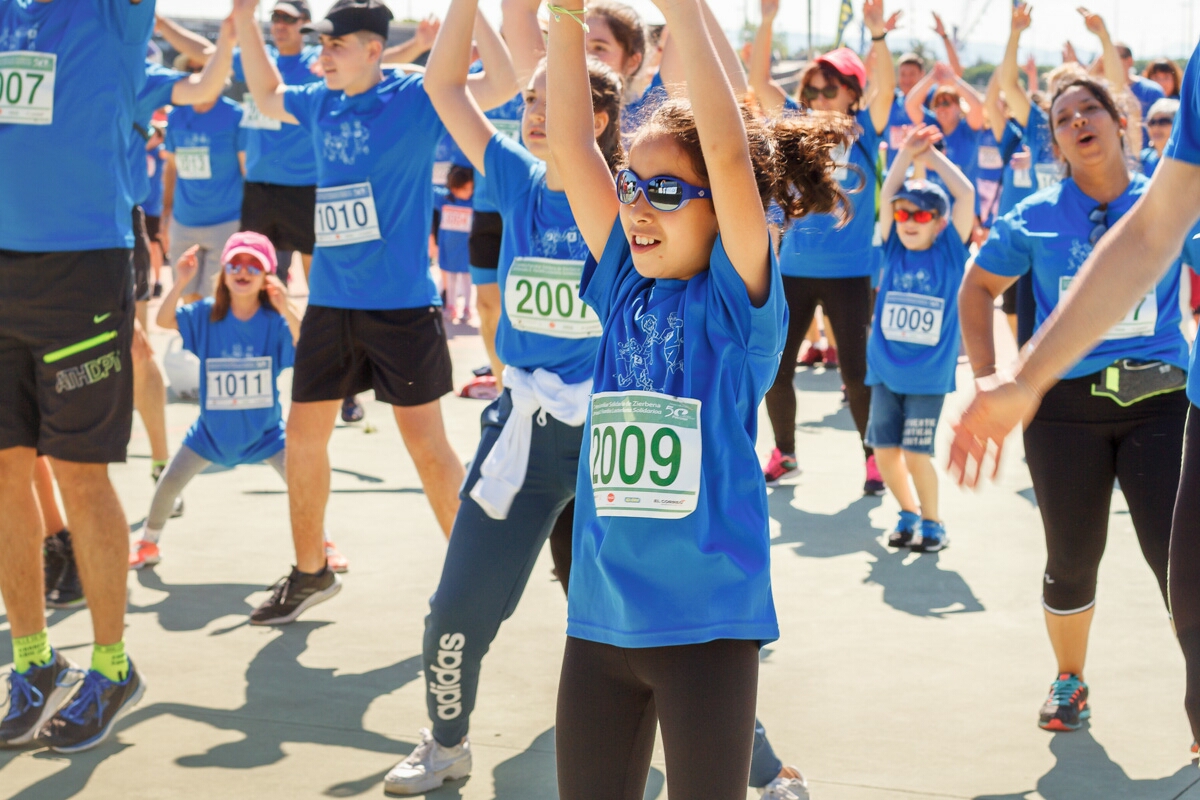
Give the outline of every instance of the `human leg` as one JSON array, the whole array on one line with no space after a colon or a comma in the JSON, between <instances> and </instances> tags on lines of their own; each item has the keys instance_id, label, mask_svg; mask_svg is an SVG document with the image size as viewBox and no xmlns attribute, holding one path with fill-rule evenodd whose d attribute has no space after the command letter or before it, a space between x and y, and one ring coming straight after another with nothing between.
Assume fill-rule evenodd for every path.
<instances>
[{"instance_id":1,"label":"human leg","mask_svg":"<svg viewBox=\"0 0 1200 800\"><path fill-rule=\"evenodd\" d=\"M789 311L788 328L779 370L773 384L766 394L765 401L775 438L775 446L782 454L795 454L796 401L795 378L797 355L813 317L818 300L815 282L810 279L783 277L783 285Z\"/></svg>"},{"instance_id":2,"label":"human leg","mask_svg":"<svg viewBox=\"0 0 1200 800\"><path fill-rule=\"evenodd\" d=\"M286 473L288 477L288 497L297 570L314 575L325 568L324 538L325 514L330 488L331 469L327 447L335 424L340 400L315 402L293 402L287 419Z\"/></svg>"},{"instance_id":3,"label":"human leg","mask_svg":"<svg viewBox=\"0 0 1200 800\"><path fill-rule=\"evenodd\" d=\"M550 546L555 576L562 587L564 594L568 593L570 573L572 561L574 511L575 505L573 498L558 516L550 535Z\"/></svg>"},{"instance_id":4,"label":"human leg","mask_svg":"<svg viewBox=\"0 0 1200 800\"><path fill-rule=\"evenodd\" d=\"M498 283L476 283L476 308L480 324L480 332L498 389L502 389L503 362L499 359L495 343L497 328L501 313L501 296Z\"/></svg>"},{"instance_id":5,"label":"human leg","mask_svg":"<svg viewBox=\"0 0 1200 800\"><path fill-rule=\"evenodd\" d=\"M828 314L828 324L836 335L839 367L849 402L850 410L861 439L865 439L866 427L870 409L871 388L865 385L866 373L866 346L871 323L871 293L869 277L856 278L830 279L822 282L822 299ZM872 450L864 443L864 454L869 457Z\"/></svg>"},{"instance_id":6,"label":"human leg","mask_svg":"<svg viewBox=\"0 0 1200 800\"><path fill-rule=\"evenodd\" d=\"M1169 570L1169 588L1172 617L1186 666L1186 686L1184 703L1195 741L1200 741L1200 415L1200 410L1190 406L1184 438L1181 474L1173 515Z\"/></svg>"},{"instance_id":7,"label":"human leg","mask_svg":"<svg viewBox=\"0 0 1200 800\"><path fill-rule=\"evenodd\" d=\"M60 511L54 487L53 475L48 458L43 456L36 459L34 470L34 486L40 511L42 516L44 534L48 537L67 528L67 524Z\"/></svg>"},{"instance_id":8,"label":"human leg","mask_svg":"<svg viewBox=\"0 0 1200 800\"><path fill-rule=\"evenodd\" d=\"M41 632L45 627L42 558L44 529L33 484L36 451L31 447L8 447L0 451L0 506L5 510L0 522L0 550L5 554L0 560L0 589L13 640Z\"/></svg>"},{"instance_id":9,"label":"human leg","mask_svg":"<svg viewBox=\"0 0 1200 800\"><path fill-rule=\"evenodd\" d=\"M166 462L169 457L165 418L166 388L162 375L153 357L153 351L142 323L135 323L132 350L134 385L134 405L142 419L150 442L152 467ZM146 304L138 303L139 307Z\"/></svg>"},{"instance_id":10,"label":"human leg","mask_svg":"<svg viewBox=\"0 0 1200 800\"><path fill-rule=\"evenodd\" d=\"M164 528L171 515L175 499L192 479L210 465L210 461L200 456L185 445L181 446L158 480L146 520L143 539L157 544Z\"/></svg>"},{"instance_id":11,"label":"human leg","mask_svg":"<svg viewBox=\"0 0 1200 800\"><path fill-rule=\"evenodd\" d=\"M445 535L449 538L459 506L458 489L462 484L465 472L446 435L439 399L419 406L408 407L394 406L393 411L403 440L415 464L423 488Z\"/></svg>"}]
</instances>

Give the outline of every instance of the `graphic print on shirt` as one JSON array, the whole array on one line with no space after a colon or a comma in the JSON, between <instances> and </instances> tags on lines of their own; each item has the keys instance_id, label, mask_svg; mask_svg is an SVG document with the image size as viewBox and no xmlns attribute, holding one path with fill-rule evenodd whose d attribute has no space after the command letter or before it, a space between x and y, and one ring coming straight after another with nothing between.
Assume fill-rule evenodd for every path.
<instances>
[{"instance_id":1,"label":"graphic print on shirt","mask_svg":"<svg viewBox=\"0 0 1200 800\"><path fill-rule=\"evenodd\" d=\"M360 121L356 120L352 122L342 122L337 132L326 131L324 137L324 155L327 161L338 161L347 165L353 165L359 155L365 155L371 153L367 143L370 137L370 131Z\"/></svg>"},{"instance_id":2,"label":"graphic print on shirt","mask_svg":"<svg viewBox=\"0 0 1200 800\"><path fill-rule=\"evenodd\" d=\"M32 49L39 30L37 24L26 27L17 26L5 32L0 32L0 51ZM17 5L23 9L29 6L34 0L17 0Z\"/></svg>"},{"instance_id":3,"label":"graphic print on shirt","mask_svg":"<svg viewBox=\"0 0 1200 800\"><path fill-rule=\"evenodd\" d=\"M675 371L683 373L683 321L672 311L667 318L668 331L658 331L659 322L656 314L641 315L638 325L645 336L644 340L639 342L636 333L628 339L618 343L618 362L622 371L616 374L618 385L621 389L635 388L640 391L667 392L666 385L667 378ZM661 345L662 360L666 367L663 386L656 388L651 377L651 369L655 362L655 345Z\"/></svg>"},{"instance_id":4,"label":"graphic print on shirt","mask_svg":"<svg viewBox=\"0 0 1200 800\"><path fill-rule=\"evenodd\" d=\"M576 227L564 228L553 227L542 230L530 243L535 251L532 255L548 258L577 260L581 261L586 259L589 253L586 243ZM561 251L564 246L568 252L564 255Z\"/></svg>"}]
</instances>

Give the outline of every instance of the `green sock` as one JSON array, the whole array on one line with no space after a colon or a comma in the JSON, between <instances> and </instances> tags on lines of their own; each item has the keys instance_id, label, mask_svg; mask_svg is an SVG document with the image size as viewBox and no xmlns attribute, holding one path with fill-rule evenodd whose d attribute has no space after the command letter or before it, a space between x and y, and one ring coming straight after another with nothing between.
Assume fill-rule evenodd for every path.
<instances>
[{"instance_id":1,"label":"green sock","mask_svg":"<svg viewBox=\"0 0 1200 800\"><path fill-rule=\"evenodd\" d=\"M124 641L109 645L94 645L91 669L103 675L112 682L121 683L129 673L129 662L126 655Z\"/></svg>"},{"instance_id":2,"label":"green sock","mask_svg":"<svg viewBox=\"0 0 1200 800\"><path fill-rule=\"evenodd\" d=\"M50 663L53 659L53 653L49 643L47 630L43 628L40 632L27 636L13 639L14 667L17 672L23 673L29 670L31 666L43 666Z\"/></svg>"},{"instance_id":3,"label":"green sock","mask_svg":"<svg viewBox=\"0 0 1200 800\"><path fill-rule=\"evenodd\" d=\"M168 462L164 460L152 460L152 468L151 475L154 480L157 480L166 467Z\"/></svg>"}]
</instances>

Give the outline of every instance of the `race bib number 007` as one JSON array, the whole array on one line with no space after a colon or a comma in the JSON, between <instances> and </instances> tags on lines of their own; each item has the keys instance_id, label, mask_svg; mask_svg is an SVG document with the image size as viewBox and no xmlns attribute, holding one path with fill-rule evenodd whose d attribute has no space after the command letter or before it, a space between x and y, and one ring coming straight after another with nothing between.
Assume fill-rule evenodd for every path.
<instances>
[{"instance_id":1,"label":"race bib number 007","mask_svg":"<svg viewBox=\"0 0 1200 800\"><path fill-rule=\"evenodd\" d=\"M1154 335L1156 329L1158 310L1156 289L1151 289L1128 313L1105 334L1102 340L1109 341ZM1073 276L1060 276L1059 304L1068 291L1073 280Z\"/></svg>"},{"instance_id":2,"label":"race bib number 007","mask_svg":"<svg viewBox=\"0 0 1200 800\"><path fill-rule=\"evenodd\" d=\"M885 339L935 347L939 342L944 314L945 301L941 298L918 294L888 291L885 296L881 317L881 329Z\"/></svg>"},{"instance_id":3,"label":"race bib number 007","mask_svg":"<svg viewBox=\"0 0 1200 800\"><path fill-rule=\"evenodd\" d=\"M318 189L315 216L315 237L317 245L326 247L347 245L381 239L381 234L371 184L363 183Z\"/></svg>"},{"instance_id":4,"label":"race bib number 007","mask_svg":"<svg viewBox=\"0 0 1200 800\"><path fill-rule=\"evenodd\" d=\"M53 120L54 92L57 54L26 51L0 53L0 123L36 125L50 125Z\"/></svg>"},{"instance_id":5,"label":"race bib number 007","mask_svg":"<svg viewBox=\"0 0 1200 800\"><path fill-rule=\"evenodd\" d=\"M210 411L239 410L269 408L274 405L272 386L272 360L270 356L258 358L206 358L207 388L205 408Z\"/></svg>"},{"instance_id":6,"label":"race bib number 007","mask_svg":"<svg viewBox=\"0 0 1200 800\"><path fill-rule=\"evenodd\" d=\"M579 297L579 286L583 265L581 261L526 257L518 257L513 260L505 282L504 304L509 321L514 329L561 338L574 339L598 337L603 329L595 312Z\"/></svg>"},{"instance_id":7,"label":"race bib number 007","mask_svg":"<svg viewBox=\"0 0 1200 800\"><path fill-rule=\"evenodd\" d=\"M658 392L598 392L591 400L590 471L597 515L673 519L685 517L696 509L699 491L702 444L700 424L701 402L690 398L677 398Z\"/></svg>"}]
</instances>

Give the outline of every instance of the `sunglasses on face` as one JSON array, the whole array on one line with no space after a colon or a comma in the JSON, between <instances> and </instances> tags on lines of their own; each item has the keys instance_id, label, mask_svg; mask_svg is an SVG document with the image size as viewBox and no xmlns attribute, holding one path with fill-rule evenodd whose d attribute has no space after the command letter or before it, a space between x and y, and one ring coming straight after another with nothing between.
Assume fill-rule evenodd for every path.
<instances>
[{"instance_id":1,"label":"sunglasses on face","mask_svg":"<svg viewBox=\"0 0 1200 800\"><path fill-rule=\"evenodd\" d=\"M802 90L801 95L803 99L810 102L816 99L819 95L831 100L837 96L839 88L836 84L827 84L820 88L810 85L805 86Z\"/></svg>"},{"instance_id":2,"label":"sunglasses on face","mask_svg":"<svg viewBox=\"0 0 1200 800\"><path fill-rule=\"evenodd\" d=\"M926 210L919 210L912 212L905 209L895 209L893 213L893 217L896 222L901 223L907 222L911 219L919 224L925 224L931 222L935 216L933 212Z\"/></svg>"},{"instance_id":3,"label":"sunglasses on face","mask_svg":"<svg viewBox=\"0 0 1200 800\"><path fill-rule=\"evenodd\" d=\"M260 265L244 264L236 265L232 263L226 263L224 266L225 273L229 275L234 275L243 270L252 276L257 276L263 274L263 269Z\"/></svg>"},{"instance_id":4,"label":"sunglasses on face","mask_svg":"<svg viewBox=\"0 0 1200 800\"><path fill-rule=\"evenodd\" d=\"M698 187L672 176L657 176L643 181L633 170L623 169L616 175L616 191L619 202L626 205L633 205L639 192L643 193L648 203L657 210L667 212L679 210L692 199L711 199L711 192L708 188Z\"/></svg>"},{"instance_id":5,"label":"sunglasses on face","mask_svg":"<svg viewBox=\"0 0 1200 800\"><path fill-rule=\"evenodd\" d=\"M1107 204L1102 204L1089 212L1088 219L1094 226L1089 235L1089 244L1095 246L1108 229L1106 217L1107 213Z\"/></svg>"},{"instance_id":6,"label":"sunglasses on face","mask_svg":"<svg viewBox=\"0 0 1200 800\"><path fill-rule=\"evenodd\" d=\"M294 24L300 22L299 18L280 12L273 12L271 16L271 23Z\"/></svg>"},{"instance_id":7,"label":"sunglasses on face","mask_svg":"<svg viewBox=\"0 0 1200 800\"><path fill-rule=\"evenodd\" d=\"M1163 117L1149 119L1146 123L1147 127L1173 126L1173 118Z\"/></svg>"}]
</instances>

